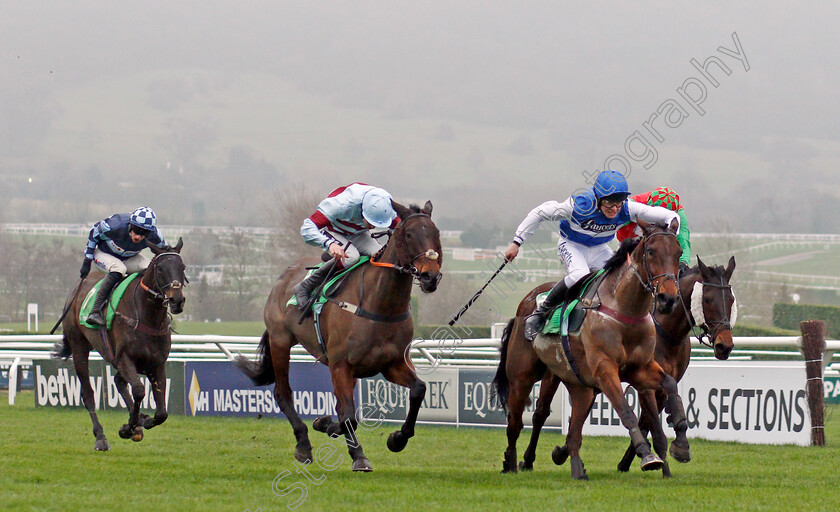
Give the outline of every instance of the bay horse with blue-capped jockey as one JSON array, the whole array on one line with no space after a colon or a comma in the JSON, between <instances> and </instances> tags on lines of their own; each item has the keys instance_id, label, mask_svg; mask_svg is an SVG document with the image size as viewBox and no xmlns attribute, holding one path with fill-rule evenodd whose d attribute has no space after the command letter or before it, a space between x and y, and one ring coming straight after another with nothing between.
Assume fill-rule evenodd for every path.
<instances>
[{"instance_id":1,"label":"bay horse with blue-capped jockey","mask_svg":"<svg viewBox=\"0 0 840 512\"><path fill-rule=\"evenodd\" d=\"M388 437L387 446L393 452L402 451L413 434L418 413L426 392L426 385L417 376L407 355L413 336L413 322L410 312L410 297L413 281L418 280L421 291L429 293L436 290L441 274L442 257L439 230L431 219L432 205L429 200L422 209L415 206L407 208L394 202L393 206L400 220L384 248L368 262L351 270L335 295L324 304L318 319L326 352L317 338L313 318L289 301L295 293L295 285L303 280L309 266L318 260L299 260L283 273L272 289L264 310L266 329L260 342L258 360L254 362L240 356L236 365L258 385L275 383L274 398L292 426L296 440L295 459L307 464L314 460L307 427L295 410L289 379L290 349L299 343L319 361L329 367L335 396L338 422L327 416L314 420L313 428L334 437L345 435L355 471L371 471L372 467L354 433L358 423L354 393L357 380L381 374L389 381L409 389L409 408L404 425Z\"/></svg>"}]
</instances>

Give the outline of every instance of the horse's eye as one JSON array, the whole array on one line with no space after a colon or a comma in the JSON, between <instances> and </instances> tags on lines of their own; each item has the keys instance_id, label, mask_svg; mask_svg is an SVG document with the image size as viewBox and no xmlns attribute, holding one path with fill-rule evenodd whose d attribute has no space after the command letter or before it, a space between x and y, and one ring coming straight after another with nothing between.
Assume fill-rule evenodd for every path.
<instances>
[{"instance_id":1,"label":"horse's eye","mask_svg":"<svg viewBox=\"0 0 840 512\"><path fill-rule=\"evenodd\" d=\"M647 249L647 252L648 256L654 256L654 250L652 249Z\"/></svg>"},{"instance_id":2,"label":"horse's eye","mask_svg":"<svg viewBox=\"0 0 840 512\"><path fill-rule=\"evenodd\" d=\"M412 234L410 232L406 232L406 239L410 239L412 238Z\"/></svg>"},{"instance_id":3,"label":"horse's eye","mask_svg":"<svg viewBox=\"0 0 840 512\"><path fill-rule=\"evenodd\" d=\"M706 304L711 304L712 302L712 300L708 298L704 298L703 301Z\"/></svg>"}]
</instances>

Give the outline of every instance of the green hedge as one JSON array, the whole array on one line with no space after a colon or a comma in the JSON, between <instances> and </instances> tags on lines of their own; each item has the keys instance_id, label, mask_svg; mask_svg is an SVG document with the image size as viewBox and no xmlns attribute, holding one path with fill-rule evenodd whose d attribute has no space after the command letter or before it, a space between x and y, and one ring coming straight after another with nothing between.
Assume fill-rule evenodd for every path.
<instances>
[{"instance_id":1,"label":"green hedge","mask_svg":"<svg viewBox=\"0 0 840 512\"><path fill-rule=\"evenodd\" d=\"M826 335L832 338L840 337L840 307L835 306L802 304L776 303L773 309L773 324L778 327L786 329L792 329L799 332L799 325L801 321L812 320L823 320L826 325Z\"/></svg>"},{"instance_id":2,"label":"green hedge","mask_svg":"<svg viewBox=\"0 0 840 512\"><path fill-rule=\"evenodd\" d=\"M732 330L732 335L742 337L779 336L797 336L801 333L797 330L782 329L777 327L762 326L737 323Z\"/></svg>"}]
</instances>

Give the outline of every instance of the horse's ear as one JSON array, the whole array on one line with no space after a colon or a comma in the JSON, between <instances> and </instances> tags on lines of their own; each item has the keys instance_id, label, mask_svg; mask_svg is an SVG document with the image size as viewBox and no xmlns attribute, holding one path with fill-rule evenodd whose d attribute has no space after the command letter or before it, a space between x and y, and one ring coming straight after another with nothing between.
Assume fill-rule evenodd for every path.
<instances>
[{"instance_id":1,"label":"horse's ear","mask_svg":"<svg viewBox=\"0 0 840 512\"><path fill-rule=\"evenodd\" d=\"M675 218L673 218L667 229L673 233L676 234L679 228L679 221Z\"/></svg>"},{"instance_id":2,"label":"horse's ear","mask_svg":"<svg viewBox=\"0 0 840 512\"><path fill-rule=\"evenodd\" d=\"M709 270L707 266L703 263L699 256L697 256L698 267L701 271L701 275L706 276L710 275L709 274Z\"/></svg>"},{"instance_id":3,"label":"horse's ear","mask_svg":"<svg viewBox=\"0 0 840 512\"><path fill-rule=\"evenodd\" d=\"M648 223L640 219L637 219L636 222L639 227L645 232L646 232L650 229L651 225Z\"/></svg>"},{"instance_id":4,"label":"horse's ear","mask_svg":"<svg viewBox=\"0 0 840 512\"><path fill-rule=\"evenodd\" d=\"M151 250L153 254L157 255L165 251L162 249L148 240L145 241L147 247Z\"/></svg>"},{"instance_id":5,"label":"horse's ear","mask_svg":"<svg viewBox=\"0 0 840 512\"><path fill-rule=\"evenodd\" d=\"M433 207L431 202L432 201L428 200L421 211L427 215L431 216Z\"/></svg>"},{"instance_id":6,"label":"horse's ear","mask_svg":"<svg viewBox=\"0 0 840 512\"><path fill-rule=\"evenodd\" d=\"M178 241L174 247L172 248L174 252L179 253L183 246L183 241L181 237L179 237Z\"/></svg>"},{"instance_id":7,"label":"horse's ear","mask_svg":"<svg viewBox=\"0 0 840 512\"><path fill-rule=\"evenodd\" d=\"M401 220L403 220L410 216L412 212L404 206L398 203L392 199L392 206Z\"/></svg>"},{"instance_id":8,"label":"horse's ear","mask_svg":"<svg viewBox=\"0 0 840 512\"><path fill-rule=\"evenodd\" d=\"M732 256L729 261L724 273L724 275L726 282L729 282L735 269L736 264L734 255Z\"/></svg>"}]
</instances>

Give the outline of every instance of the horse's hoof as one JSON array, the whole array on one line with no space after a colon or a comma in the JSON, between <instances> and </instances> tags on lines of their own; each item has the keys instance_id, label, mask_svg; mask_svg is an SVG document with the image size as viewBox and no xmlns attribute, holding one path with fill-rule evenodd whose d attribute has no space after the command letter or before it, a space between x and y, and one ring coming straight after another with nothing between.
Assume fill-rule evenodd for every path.
<instances>
[{"instance_id":1,"label":"horse's hoof","mask_svg":"<svg viewBox=\"0 0 840 512\"><path fill-rule=\"evenodd\" d=\"M369 472L374 471L369 461L366 457L362 457L353 461L353 472Z\"/></svg>"},{"instance_id":2,"label":"horse's hoof","mask_svg":"<svg viewBox=\"0 0 840 512\"><path fill-rule=\"evenodd\" d=\"M296 460L304 464L309 464L313 461L312 455L311 448L304 448L296 447L294 456Z\"/></svg>"},{"instance_id":3,"label":"horse's hoof","mask_svg":"<svg viewBox=\"0 0 840 512\"><path fill-rule=\"evenodd\" d=\"M134 433L132 434L131 438L133 442L138 442L142 441L144 436L144 432L143 427L139 426L134 429Z\"/></svg>"},{"instance_id":4,"label":"horse's hoof","mask_svg":"<svg viewBox=\"0 0 840 512\"><path fill-rule=\"evenodd\" d=\"M587 474L583 463L580 457L573 457L570 463L572 472L573 479L583 481L588 481L589 479Z\"/></svg>"},{"instance_id":5,"label":"horse's hoof","mask_svg":"<svg viewBox=\"0 0 840 512\"><path fill-rule=\"evenodd\" d=\"M525 461L521 461L518 466L519 470L524 471L532 471L533 467L532 463L526 463Z\"/></svg>"},{"instance_id":6,"label":"horse's hoof","mask_svg":"<svg viewBox=\"0 0 840 512\"><path fill-rule=\"evenodd\" d=\"M662 468L664 463L656 454L650 453L642 458L641 467L642 471L649 471L658 470Z\"/></svg>"},{"instance_id":7,"label":"horse's hoof","mask_svg":"<svg viewBox=\"0 0 840 512\"><path fill-rule=\"evenodd\" d=\"M569 451L566 445L561 446L557 445L553 450L551 454L553 462L557 465L563 465L567 459L569 455Z\"/></svg>"},{"instance_id":8,"label":"horse's hoof","mask_svg":"<svg viewBox=\"0 0 840 512\"><path fill-rule=\"evenodd\" d=\"M665 461L662 469L663 477L664 478L671 478L672 476L669 466L668 462L666 461Z\"/></svg>"},{"instance_id":9,"label":"horse's hoof","mask_svg":"<svg viewBox=\"0 0 840 512\"><path fill-rule=\"evenodd\" d=\"M406 446L408 441L408 437L400 431L395 431L389 435L387 442L387 446L389 450L395 453L402 451Z\"/></svg>"},{"instance_id":10,"label":"horse's hoof","mask_svg":"<svg viewBox=\"0 0 840 512\"><path fill-rule=\"evenodd\" d=\"M126 424L125 424L118 430L119 436L123 439L128 439L132 437L134 433L132 429Z\"/></svg>"},{"instance_id":11,"label":"horse's hoof","mask_svg":"<svg viewBox=\"0 0 840 512\"><path fill-rule=\"evenodd\" d=\"M95 451L106 451L110 450L111 447L109 441L105 438L101 438L103 439L98 439L95 443Z\"/></svg>"},{"instance_id":12,"label":"horse's hoof","mask_svg":"<svg viewBox=\"0 0 840 512\"><path fill-rule=\"evenodd\" d=\"M676 444L672 442L669 449L669 453L672 458L681 463L686 463L691 460L691 456L689 447L683 447Z\"/></svg>"},{"instance_id":13,"label":"horse's hoof","mask_svg":"<svg viewBox=\"0 0 840 512\"><path fill-rule=\"evenodd\" d=\"M326 433L328 429L332 422L331 416L324 416L314 420L313 425L313 429L320 432Z\"/></svg>"}]
</instances>

